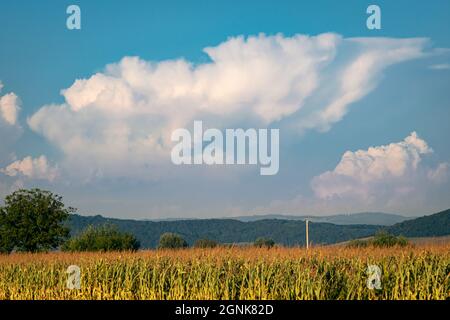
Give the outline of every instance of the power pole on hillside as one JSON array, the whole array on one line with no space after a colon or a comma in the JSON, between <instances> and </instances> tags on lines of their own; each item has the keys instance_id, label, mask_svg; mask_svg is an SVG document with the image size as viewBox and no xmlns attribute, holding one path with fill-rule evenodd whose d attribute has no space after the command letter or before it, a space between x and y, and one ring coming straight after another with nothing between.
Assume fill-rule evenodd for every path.
<instances>
[{"instance_id":1,"label":"power pole on hillside","mask_svg":"<svg viewBox=\"0 0 450 320\"><path fill-rule=\"evenodd\" d=\"M309 220L307 219L305 220L306 224L306 248L308 251L309 247Z\"/></svg>"}]
</instances>

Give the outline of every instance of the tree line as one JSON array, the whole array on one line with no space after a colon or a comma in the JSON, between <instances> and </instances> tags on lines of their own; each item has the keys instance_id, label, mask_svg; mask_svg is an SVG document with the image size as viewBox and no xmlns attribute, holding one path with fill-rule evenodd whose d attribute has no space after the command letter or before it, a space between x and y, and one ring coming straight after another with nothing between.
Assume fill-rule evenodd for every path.
<instances>
[{"instance_id":1,"label":"tree line","mask_svg":"<svg viewBox=\"0 0 450 320\"><path fill-rule=\"evenodd\" d=\"M7 196L4 201L4 205L0 207L0 253L23 252L38 252L54 250L59 250L72 252L89 251L120 251L127 250L134 251L140 249L140 243L132 233L120 231L115 224L106 224L98 226L89 225L77 235L70 237L70 230L67 224L70 215L77 210L73 208L65 206L60 196L49 191L36 189L20 189ZM174 233L164 233L160 236L158 248L165 249L187 248L189 245L181 235ZM209 239L199 239L194 243L194 247L201 248L213 248L220 245L217 241ZM254 244L259 247L272 247L276 243L270 238L258 238Z\"/></svg>"}]
</instances>

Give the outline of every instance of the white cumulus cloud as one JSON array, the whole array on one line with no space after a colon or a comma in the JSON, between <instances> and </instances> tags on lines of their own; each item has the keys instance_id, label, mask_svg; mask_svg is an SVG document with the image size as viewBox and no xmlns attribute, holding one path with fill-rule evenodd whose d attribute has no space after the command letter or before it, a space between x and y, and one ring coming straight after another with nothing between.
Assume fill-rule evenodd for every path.
<instances>
[{"instance_id":1,"label":"white cumulus cloud","mask_svg":"<svg viewBox=\"0 0 450 320\"><path fill-rule=\"evenodd\" d=\"M315 176L311 181L313 196L299 194L290 199L282 200L274 200L263 207L257 207L252 211L256 214L279 212L304 215L312 214L319 215L327 215L339 213L370 212L390 212L408 215L432 213L449 207L448 192L450 185L450 163L446 162L439 163L435 166L427 165L428 157L433 151L424 140L419 137L416 132L413 132L402 141L379 146L370 147L366 150L346 151L334 169Z\"/></svg>"},{"instance_id":2,"label":"white cumulus cloud","mask_svg":"<svg viewBox=\"0 0 450 320\"><path fill-rule=\"evenodd\" d=\"M17 120L20 109L20 102L18 96L13 92L7 94L0 97L0 126L2 121L8 125L13 126L17 124ZM3 87L3 85L0 81L0 93Z\"/></svg>"},{"instance_id":3,"label":"white cumulus cloud","mask_svg":"<svg viewBox=\"0 0 450 320\"><path fill-rule=\"evenodd\" d=\"M446 162L442 163L441 163L434 169L429 169L427 173L427 176L429 180L439 184L445 182L449 180L450 168L450 163Z\"/></svg>"},{"instance_id":4,"label":"white cumulus cloud","mask_svg":"<svg viewBox=\"0 0 450 320\"><path fill-rule=\"evenodd\" d=\"M58 171L57 167L50 165L47 159L44 155L37 158L33 158L29 156L22 159L23 160L18 160L10 164L4 168L0 170L0 172L12 177L25 177L31 179L36 179L52 181L58 176Z\"/></svg>"},{"instance_id":5,"label":"white cumulus cloud","mask_svg":"<svg viewBox=\"0 0 450 320\"><path fill-rule=\"evenodd\" d=\"M14 152L14 148L15 144L20 137L23 131L18 121L18 116L20 109L20 98L13 92L3 95L0 94L0 165L1 166L10 161L15 157ZM3 88L3 84L0 80L0 92Z\"/></svg>"},{"instance_id":6,"label":"white cumulus cloud","mask_svg":"<svg viewBox=\"0 0 450 320\"><path fill-rule=\"evenodd\" d=\"M191 127L194 119L202 119L207 126L220 128L240 126L244 123L250 126L266 126L287 118L300 131L308 129L326 130L346 114L351 104L361 99L377 86L383 71L390 65L417 58L423 57L427 39L354 38L346 39L336 34L328 33L315 36L296 35L292 37L263 35L231 38L217 46L203 49L210 59L207 63L195 64L183 59L170 60L157 62L145 61L137 57L127 57L86 79L79 79L62 92L66 102L61 105L45 105L28 120L30 127L45 137L65 155L64 166L69 167L78 175L82 174L98 176L135 176L141 178L161 171L155 167L162 163L169 163L170 137L172 130L181 127Z\"/></svg>"},{"instance_id":7,"label":"white cumulus cloud","mask_svg":"<svg viewBox=\"0 0 450 320\"><path fill-rule=\"evenodd\" d=\"M337 166L331 171L326 171L313 179L311 185L316 196L321 199L344 198L362 200L366 202L379 202L384 199L412 194L420 189L431 180L436 181L443 180L448 166L441 164L435 169L427 169L420 166L423 156L433 152L426 142L414 132L407 136L403 141L382 146L371 147L366 150L350 151L345 152Z\"/></svg>"}]
</instances>

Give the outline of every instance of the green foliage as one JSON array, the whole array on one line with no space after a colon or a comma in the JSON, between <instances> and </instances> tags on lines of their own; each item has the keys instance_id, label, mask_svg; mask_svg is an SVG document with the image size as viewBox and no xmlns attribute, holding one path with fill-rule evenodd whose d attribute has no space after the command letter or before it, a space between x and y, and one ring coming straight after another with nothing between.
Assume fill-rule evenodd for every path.
<instances>
[{"instance_id":1,"label":"green foliage","mask_svg":"<svg viewBox=\"0 0 450 320\"><path fill-rule=\"evenodd\" d=\"M260 237L255 240L254 245L257 247L263 247L270 248L274 246L275 244L274 240L270 238L266 238Z\"/></svg>"},{"instance_id":2,"label":"green foliage","mask_svg":"<svg viewBox=\"0 0 450 320\"><path fill-rule=\"evenodd\" d=\"M61 197L50 192L38 189L34 189L28 190L22 189L12 193L5 198L5 206L0 208L0 252L8 253L14 250L18 251L31 252L47 251L56 248L62 244L69 235L69 230L64 224L71 212L76 210L72 208L66 208L62 201Z\"/></svg>"},{"instance_id":3,"label":"green foliage","mask_svg":"<svg viewBox=\"0 0 450 320\"><path fill-rule=\"evenodd\" d=\"M405 237L401 236L396 236L389 233L385 231L377 232L373 238L366 240L357 239L350 241L347 245L347 247L352 248L361 248L371 246L376 247L380 247L384 248L396 246L407 246L409 243Z\"/></svg>"},{"instance_id":4,"label":"green foliage","mask_svg":"<svg viewBox=\"0 0 450 320\"><path fill-rule=\"evenodd\" d=\"M388 228L389 233L396 235L403 235L409 237L430 237L445 236L450 234L450 209L437 213L402 222Z\"/></svg>"},{"instance_id":5,"label":"green foliage","mask_svg":"<svg viewBox=\"0 0 450 320\"><path fill-rule=\"evenodd\" d=\"M99 216L89 216L71 215L70 226L72 234L76 234L89 225L101 225L105 223L111 223L118 225L120 229L134 234L141 243L143 248L157 248L161 234L168 232L181 234L188 243L192 244L199 239L213 239L222 244L227 243L241 244L246 243L254 243L255 239L262 236L273 239L276 243L288 246L305 245L305 221L299 221L274 219L276 220L262 220L251 222L243 222L231 219L209 219L166 221L146 221L106 218ZM319 244L328 244L346 241L353 239L373 236L380 226L362 225L335 225L328 223L311 223L309 238L312 243Z\"/></svg>"},{"instance_id":6,"label":"green foliage","mask_svg":"<svg viewBox=\"0 0 450 320\"><path fill-rule=\"evenodd\" d=\"M159 242L158 248L161 249L169 249L184 248L188 247L188 245L186 241L179 235L174 233L165 233L161 235Z\"/></svg>"},{"instance_id":7,"label":"green foliage","mask_svg":"<svg viewBox=\"0 0 450 320\"><path fill-rule=\"evenodd\" d=\"M8 226L4 221L6 220L2 208L0 208L0 254L3 253L10 253L14 248L14 241L13 237L14 233L9 231Z\"/></svg>"},{"instance_id":8,"label":"green foliage","mask_svg":"<svg viewBox=\"0 0 450 320\"><path fill-rule=\"evenodd\" d=\"M65 251L75 252L90 251L134 251L139 249L140 244L132 234L119 231L116 226L106 224L106 225L94 227L95 226L89 226L81 233L77 236L72 238L63 245L62 250Z\"/></svg>"},{"instance_id":9,"label":"green foliage","mask_svg":"<svg viewBox=\"0 0 450 320\"><path fill-rule=\"evenodd\" d=\"M389 233L385 231L379 231L374 237L371 241L371 244L376 247L385 247L400 246L404 246L408 245L408 240L405 238L401 236L396 236Z\"/></svg>"},{"instance_id":10,"label":"green foliage","mask_svg":"<svg viewBox=\"0 0 450 320\"><path fill-rule=\"evenodd\" d=\"M197 248L214 248L218 246L218 244L216 241L208 239L199 239L194 243L194 247Z\"/></svg>"}]
</instances>

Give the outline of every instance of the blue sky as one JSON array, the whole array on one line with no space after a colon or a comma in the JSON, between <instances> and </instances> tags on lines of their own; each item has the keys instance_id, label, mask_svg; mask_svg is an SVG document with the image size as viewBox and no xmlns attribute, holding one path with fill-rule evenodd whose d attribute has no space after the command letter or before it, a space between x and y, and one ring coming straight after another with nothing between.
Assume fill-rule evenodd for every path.
<instances>
[{"instance_id":1,"label":"blue sky","mask_svg":"<svg viewBox=\"0 0 450 320\"><path fill-rule=\"evenodd\" d=\"M450 3L446 1L347 1L343 4L335 1L246 1L239 4L229 1L40 1L3 1L0 5L0 80L3 85L0 97L12 92L20 99L20 111L14 125L0 122L0 132L5 138L0 153L0 192L4 195L18 187L38 186L56 191L83 214L102 214L107 216L141 218L185 217L214 217L266 213L321 214L377 210L413 215L429 213L450 207L450 193L447 170L450 159L449 135L450 97L450 54L441 48L450 48ZM152 158L136 169L133 153L114 161L97 157L94 153L87 156L93 162L78 166L76 159L84 149L72 149L49 134L57 117L34 121L34 129L29 120L46 105L54 104L60 106L67 101L60 90L71 88L76 79L89 79L96 73L105 73L105 65L119 63L125 57L138 57L142 61L155 63L183 58L194 65L211 64L211 58L202 50L207 47L216 47L234 37L264 34L270 38L281 32L284 41L298 34L316 36L330 31L343 39L355 37L376 38L428 38L424 45L408 44L417 54L386 66L382 53L378 60L379 68L370 80L374 86L349 105L340 120L330 122L327 130L317 127L294 133L291 127L302 121L301 114L270 122L269 127L281 127L280 172L274 177L260 177L256 170L220 168L211 169L173 168ZM72 113L63 115L75 131L88 132L95 146L108 149L96 135L96 126L107 125L110 118L97 115L93 112L85 114L86 122ZM353 154L352 164L340 160L346 151L364 150L363 158L372 157L368 147L375 147L384 152L380 161L388 166L380 179ZM330 66L337 69L351 64L365 48L343 42ZM382 31L366 29L366 9L369 4L379 4L382 14ZM80 5L82 15L82 30L66 29L66 7L71 4ZM312 109L327 99L319 90L304 101L305 107ZM398 156L388 150L401 148L405 169L399 173L389 165ZM344 176L339 169L356 163L361 171L359 176ZM331 84L318 85L326 92L334 89L335 71L325 74L320 70L318 75L330 78ZM146 126L123 121L128 130L145 130ZM234 116L230 124L246 125L245 119ZM417 131L416 142L400 143ZM45 161L23 162L27 157L35 159L45 155ZM283 58L270 63L284 65ZM140 169L160 173L148 175ZM223 118L217 117L214 123L221 124ZM418 148L424 141L429 149ZM276 88L279 79L270 79ZM102 172L101 176L92 176L92 172ZM81 99L74 90L74 100ZM392 144L392 149L381 148ZM414 162L418 155L420 164Z\"/></svg>"}]
</instances>

